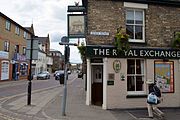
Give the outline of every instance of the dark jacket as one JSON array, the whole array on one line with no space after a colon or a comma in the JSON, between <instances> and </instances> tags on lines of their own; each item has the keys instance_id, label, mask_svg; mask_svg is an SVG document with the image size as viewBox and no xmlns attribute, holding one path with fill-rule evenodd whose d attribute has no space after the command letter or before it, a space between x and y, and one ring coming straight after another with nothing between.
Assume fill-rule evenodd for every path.
<instances>
[{"instance_id":1,"label":"dark jacket","mask_svg":"<svg viewBox=\"0 0 180 120\"><path fill-rule=\"evenodd\" d=\"M152 85L149 85L149 93L153 93L152 92L158 97L161 97L161 92L159 88L154 84L150 84Z\"/></svg>"}]
</instances>

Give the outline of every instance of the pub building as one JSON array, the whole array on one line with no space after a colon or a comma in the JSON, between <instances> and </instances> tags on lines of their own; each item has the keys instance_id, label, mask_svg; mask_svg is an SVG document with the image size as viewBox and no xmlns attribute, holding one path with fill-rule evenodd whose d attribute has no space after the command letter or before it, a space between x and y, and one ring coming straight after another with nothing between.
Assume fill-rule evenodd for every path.
<instances>
[{"instance_id":1,"label":"pub building","mask_svg":"<svg viewBox=\"0 0 180 120\"><path fill-rule=\"evenodd\" d=\"M161 0L157 1L149 0L101 0L82 0L83 6L85 6L87 10L86 16L87 16L86 52L87 70L86 76L87 80L86 105L95 105L102 106L102 109L112 109L145 108L147 104L148 86L152 83L156 82L157 86L161 88L162 92L163 100L159 105L161 107L180 107L180 48L172 48L172 44L175 40L176 33L180 32L180 2L175 0L172 1L168 0L165 1ZM131 48L118 53L117 47L114 46L112 40L116 33L117 28L121 27L129 36L128 42Z\"/></svg>"}]
</instances>

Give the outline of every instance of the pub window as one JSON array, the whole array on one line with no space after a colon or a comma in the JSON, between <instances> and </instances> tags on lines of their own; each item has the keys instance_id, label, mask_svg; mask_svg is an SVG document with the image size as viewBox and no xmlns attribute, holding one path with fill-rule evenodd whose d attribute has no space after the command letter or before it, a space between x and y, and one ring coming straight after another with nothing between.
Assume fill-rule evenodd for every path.
<instances>
[{"instance_id":1,"label":"pub window","mask_svg":"<svg viewBox=\"0 0 180 120\"><path fill-rule=\"evenodd\" d=\"M145 82L144 78L145 80L144 64L144 60L142 59L128 59L127 62L127 88L128 94L144 94L145 92L145 85L144 80Z\"/></svg>"},{"instance_id":2,"label":"pub window","mask_svg":"<svg viewBox=\"0 0 180 120\"><path fill-rule=\"evenodd\" d=\"M9 49L9 43L10 42L6 41L4 43L4 51L7 51L8 53Z\"/></svg>"},{"instance_id":3,"label":"pub window","mask_svg":"<svg viewBox=\"0 0 180 120\"><path fill-rule=\"evenodd\" d=\"M144 12L143 10L135 9L127 9L126 12L126 31L129 36L130 37L129 42L145 42L144 31Z\"/></svg>"}]
</instances>

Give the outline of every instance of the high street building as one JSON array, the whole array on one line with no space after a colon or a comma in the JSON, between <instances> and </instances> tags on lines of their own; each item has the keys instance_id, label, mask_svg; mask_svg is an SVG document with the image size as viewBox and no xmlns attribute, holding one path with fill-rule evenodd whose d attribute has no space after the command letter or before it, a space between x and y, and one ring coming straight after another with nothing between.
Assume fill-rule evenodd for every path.
<instances>
[{"instance_id":1,"label":"high street building","mask_svg":"<svg viewBox=\"0 0 180 120\"><path fill-rule=\"evenodd\" d=\"M29 70L30 66L29 65L29 61L26 57L26 50L27 40L31 40L32 38L30 37L35 37L34 29L32 24L30 27L23 27L2 13L0 11L0 81L7 80L16 80L27 79L28 77ZM36 37L37 40L38 38L38 46L39 50L38 55L38 59L32 61L32 73L35 75L42 71L47 71L52 72L52 68L53 60L49 52L50 48L50 44L49 35L46 37Z\"/></svg>"},{"instance_id":2,"label":"high street building","mask_svg":"<svg viewBox=\"0 0 180 120\"><path fill-rule=\"evenodd\" d=\"M159 1L151 0L82 0L83 6L85 6L87 10L86 15L87 29L86 33L87 51L87 81L86 104L89 105L97 105L102 106L103 109L128 108L142 108L146 107L147 101L146 103L148 92L148 87L150 83L155 83L162 89L164 101L158 106L163 107L180 107L180 57L179 44L177 41L178 36L180 33L180 0L157 0ZM121 35L126 35L127 33L129 37L128 42L122 43L129 46L125 50L126 46L115 46L114 43L117 43ZM122 36L125 38L119 40L125 40L126 36Z\"/></svg>"},{"instance_id":3,"label":"high street building","mask_svg":"<svg viewBox=\"0 0 180 120\"><path fill-rule=\"evenodd\" d=\"M26 41L27 39L31 39L31 35L33 35L33 32L31 32L14 21L2 13L0 11L0 81L6 80L10 80L27 79L28 73L28 69L29 61L26 60Z\"/></svg>"}]
</instances>

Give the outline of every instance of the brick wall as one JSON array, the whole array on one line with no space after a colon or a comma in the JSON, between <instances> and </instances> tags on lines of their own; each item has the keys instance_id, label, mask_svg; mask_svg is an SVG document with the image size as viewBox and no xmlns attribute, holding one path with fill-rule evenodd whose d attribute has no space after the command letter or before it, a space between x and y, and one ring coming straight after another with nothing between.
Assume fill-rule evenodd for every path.
<instances>
[{"instance_id":1,"label":"brick wall","mask_svg":"<svg viewBox=\"0 0 180 120\"><path fill-rule=\"evenodd\" d=\"M87 40L87 44L96 44L100 45L103 44L107 45L112 43L112 40L117 28L121 26L125 29L125 9L123 6L123 2L119 1L105 0L88 0L88 13L87 11L88 19L88 23ZM145 36L146 44L143 44L143 47L147 45L153 47L166 47L171 45L174 36L174 32L179 30L180 32L180 7L177 7L161 5L149 4L147 9L145 11ZM90 35L90 31L91 33L92 31L101 32L110 32L109 36L98 36Z\"/></svg>"}]
</instances>

